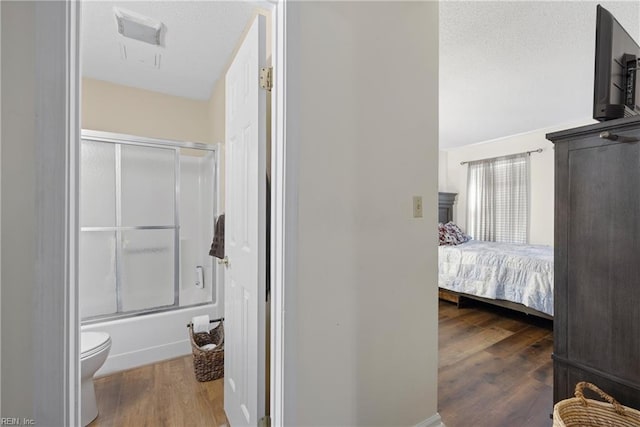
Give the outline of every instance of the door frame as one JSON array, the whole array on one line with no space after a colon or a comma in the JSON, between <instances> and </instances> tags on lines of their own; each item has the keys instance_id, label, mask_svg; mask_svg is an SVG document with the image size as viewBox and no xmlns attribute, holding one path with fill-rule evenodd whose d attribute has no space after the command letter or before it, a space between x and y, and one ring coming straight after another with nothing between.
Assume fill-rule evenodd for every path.
<instances>
[{"instance_id":1,"label":"door frame","mask_svg":"<svg viewBox=\"0 0 640 427\"><path fill-rule=\"evenodd\" d=\"M284 344L284 310L285 278L290 278L285 273L285 265L291 265L286 261L287 253L286 237L293 233L293 223L285 221L285 211L291 210L284 202L289 199L285 196L287 171L295 163L286 157L287 142L285 137L286 113L285 103L286 95L286 82L285 77L287 48L285 40L286 32L286 18L287 0L264 0L265 8L271 12L271 28L267 38L271 37L271 66L273 70L274 79L271 91L271 168L270 205L271 209L270 258L270 297L271 295L269 346L270 350L269 395L269 415L271 422L267 425L276 426L284 426L284 373L285 369Z\"/></svg>"},{"instance_id":2,"label":"door frame","mask_svg":"<svg viewBox=\"0 0 640 427\"><path fill-rule=\"evenodd\" d=\"M80 11L78 2L66 0L62 2L35 2L34 7L35 41L35 116L35 132L34 169L36 194L35 219L37 230L33 311L33 385L33 416L39 425L78 425L80 421L80 367L78 287L78 181L77 177L80 130L79 99L79 23Z\"/></svg>"},{"instance_id":3,"label":"door frame","mask_svg":"<svg viewBox=\"0 0 640 427\"><path fill-rule=\"evenodd\" d=\"M35 353L47 356L33 358L33 367L39 384L32 392L37 423L57 425L78 425L80 421L80 330L78 296L79 187L78 182L81 120L80 85L80 1L65 0L61 2L36 2L36 63L49 65L38 67L35 79L39 90L35 110L45 114L36 123L35 177L39 196L36 215L40 232L35 267L39 272L35 287L34 319ZM294 203L291 171L294 161L286 155L289 150L285 139L286 109L286 42L286 0L268 0L259 2L272 12L272 57L275 79L272 91L271 222L271 315L270 416L274 427L283 424L285 378L284 373L285 350L284 329L285 279L291 276L295 218L289 214L295 212ZM60 375L52 375L51 365L59 366Z\"/></svg>"},{"instance_id":4,"label":"door frame","mask_svg":"<svg viewBox=\"0 0 640 427\"><path fill-rule=\"evenodd\" d=\"M295 191L293 176L290 172L294 170L295 160L292 156L286 156L293 144L287 144L286 129L286 97L287 93L286 72L286 59L287 51L286 34L287 0L271 0L276 4L272 9L272 65L274 69L274 79L272 95L272 125L271 172L271 249L270 253L271 273L271 286L270 373L270 408L271 426L284 426L285 366L285 295L286 285L293 277L290 270L294 265L294 238L297 227L297 203L296 197L291 197Z\"/></svg>"}]
</instances>

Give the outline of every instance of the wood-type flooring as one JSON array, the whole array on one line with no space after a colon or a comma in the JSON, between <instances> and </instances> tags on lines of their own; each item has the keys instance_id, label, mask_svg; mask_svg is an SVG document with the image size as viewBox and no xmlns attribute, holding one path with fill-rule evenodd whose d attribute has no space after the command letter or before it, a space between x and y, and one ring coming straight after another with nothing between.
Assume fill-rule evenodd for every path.
<instances>
[{"instance_id":1,"label":"wood-type flooring","mask_svg":"<svg viewBox=\"0 0 640 427\"><path fill-rule=\"evenodd\" d=\"M438 399L439 413L447 427L549 427L552 423L550 417L553 407L553 370L551 356L553 349L552 321L547 320L475 302L472 307L459 309L452 303L439 301L439 364Z\"/></svg>"},{"instance_id":2,"label":"wood-type flooring","mask_svg":"<svg viewBox=\"0 0 640 427\"><path fill-rule=\"evenodd\" d=\"M195 378L192 359L190 355L121 372L95 379L96 396L99 412L99 417L88 426L93 427L104 427L143 426L156 427L161 426L174 427L187 426L228 427L228 422L223 407L223 379L206 382L198 382Z\"/></svg>"},{"instance_id":3,"label":"wood-type flooring","mask_svg":"<svg viewBox=\"0 0 640 427\"><path fill-rule=\"evenodd\" d=\"M448 302L439 301L439 363L438 410L447 427L549 427L552 423L549 415L552 411L552 322L480 303L461 309ZM223 379L200 383L195 380L191 355L113 374L95 380L96 394L100 415L89 427L134 426L229 426L223 408Z\"/></svg>"}]
</instances>

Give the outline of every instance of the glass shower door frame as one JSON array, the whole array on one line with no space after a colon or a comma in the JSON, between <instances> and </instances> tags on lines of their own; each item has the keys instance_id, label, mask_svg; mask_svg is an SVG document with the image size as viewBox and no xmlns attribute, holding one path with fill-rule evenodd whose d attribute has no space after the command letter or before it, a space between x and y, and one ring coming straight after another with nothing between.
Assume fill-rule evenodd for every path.
<instances>
[{"instance_id":1,"label":"glass shower door frame","mask_svg":"<svg viewBox=\"0 0 640 427\"><path fill-rule=\"evenodd\" d=\"M207 144L165 140L99 131L83 130L81 136L81 141L90 141L115 144L115 208L116 222L115 226L81 227L80 232L115 232L116 236L115 255L115 286L117 312L113 313L82 318L82 324L88 324L101 321L117 319L173 310L179 307L183 308L211 304L207 302L180 306L180 276L181 272L180 259L180 186L181 177L180 150L184 148L208 151L214 153L214 168L213 175L215 179L214 188L218 195L218 159L216 146ZM174 154L174 225L154 225L122 226L122 149L123 145L148 147L156 149L173 150ZM162 230L174 229L174 299L172 304L159 306L143 309L124 311L122 292L123 253L122 232L137 230ZM216 287L215 279L217 266L213 263L211 297L213 301ZM213 212L216 212L217 197L213 196Z\"/></svg>"}]
</instances>

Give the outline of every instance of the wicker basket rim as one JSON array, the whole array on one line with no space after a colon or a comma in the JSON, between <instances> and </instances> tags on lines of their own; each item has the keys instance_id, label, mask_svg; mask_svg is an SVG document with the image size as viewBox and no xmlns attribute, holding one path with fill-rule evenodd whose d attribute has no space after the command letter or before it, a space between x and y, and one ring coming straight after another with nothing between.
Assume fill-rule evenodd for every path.
<instances>
[{"instance_id":1,"label":"wicker basket rim","mask_svg":"<svg viewBox=\"0 0 640 427\"><path fill-rule=\"evenodd\" d=\"M224 351L224 338L221 344L216 346L216 348L208 350L203 350L196 344L192 325L188 327L189 333L193 354L204 355L216 352L220 352ZM223 328L224 321L220 321L218 325L214 328L212 330L222 327ZM222 329L223 333L224 335L224 329Z\"/></svg>"},{"instance_id":2,"label":"wicker basket rim","mask_svg":"<svg viewBox=\"0 0 640 427\"><path fill-rule=\"evenodd\" d=\"M587 404L585 406L581 398L573 397L560 401L554 405L554 419L557 413L561 420L562 416L562 411L578 408L585 409L592 405L596 409L608 411L606 412L610 414L612 421L618 420L633 421L638 421L640 426L640 411L623 405L621 405L624 409L625 413L622 415L618 414L610 403L586 398Z\"/></svg>"}]
</instances>

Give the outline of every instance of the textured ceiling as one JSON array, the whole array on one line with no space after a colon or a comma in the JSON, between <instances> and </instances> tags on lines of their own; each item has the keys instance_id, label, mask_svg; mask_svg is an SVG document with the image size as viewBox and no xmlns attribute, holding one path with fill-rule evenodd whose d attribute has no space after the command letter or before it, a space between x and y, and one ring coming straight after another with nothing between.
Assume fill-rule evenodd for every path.
<instances>
[{"instance_id":1,"label":"textured ceiling","mask_svg":"<svg viewBox=\"0 0 640 427\"><path fill-rule=\"evenodd\" d=\"M82 3L81 37L82 49L82 76L193 99L208 100L214 85L228 64L233 51L256 8L256 3L236 1L229 2L217 1L200 2L192 1L121 1L116 2L88 1ZM118 32L113 10L114 5L162 22L166 29L163 46L157 47L121 36ZM160 69L138 59L153 63L155 54L160 54ZM125 44L129 59L122 60L121 44Z\"/></svg>"},{"instance_id":2,"label":"textured ceiling","mask_svg":"<svg viewBox=\"0 0 640 427\"><path fill-rule=\"evenodd\" d=\"M445 1L440 4L440 147L450 148L582 120L587 124L591 118L594 58L596 1L516 1L512 2L460 1ZM189 1L120 1L116 2L84 1L82 7L82 76L194 99L209 100L213 86L229 62L230 56L256 7L255 2ZM113 9L114 5L163 22L166 28L163 46L159 48L123 37L117 33ZM640 43L640 1L601 2L636 39ZM132 59L122 60L121 43L129 53L150 61L157 52L161 56L159 69Z\"/></svg>"},{"instance_id":3,"label":"textured ceiling","mask_svg":"<svg viewBox=\"0 0 640 427\"><path fill-rule=\"evenodd\" d=\"M446 1L440 3L440 147L445 149L573 122L591 123L592 113L596 7L598 3L607 8L635 39L640 43L640 2L536 1L495 2L473 1Z\"/></svg>"}]
</instances>

